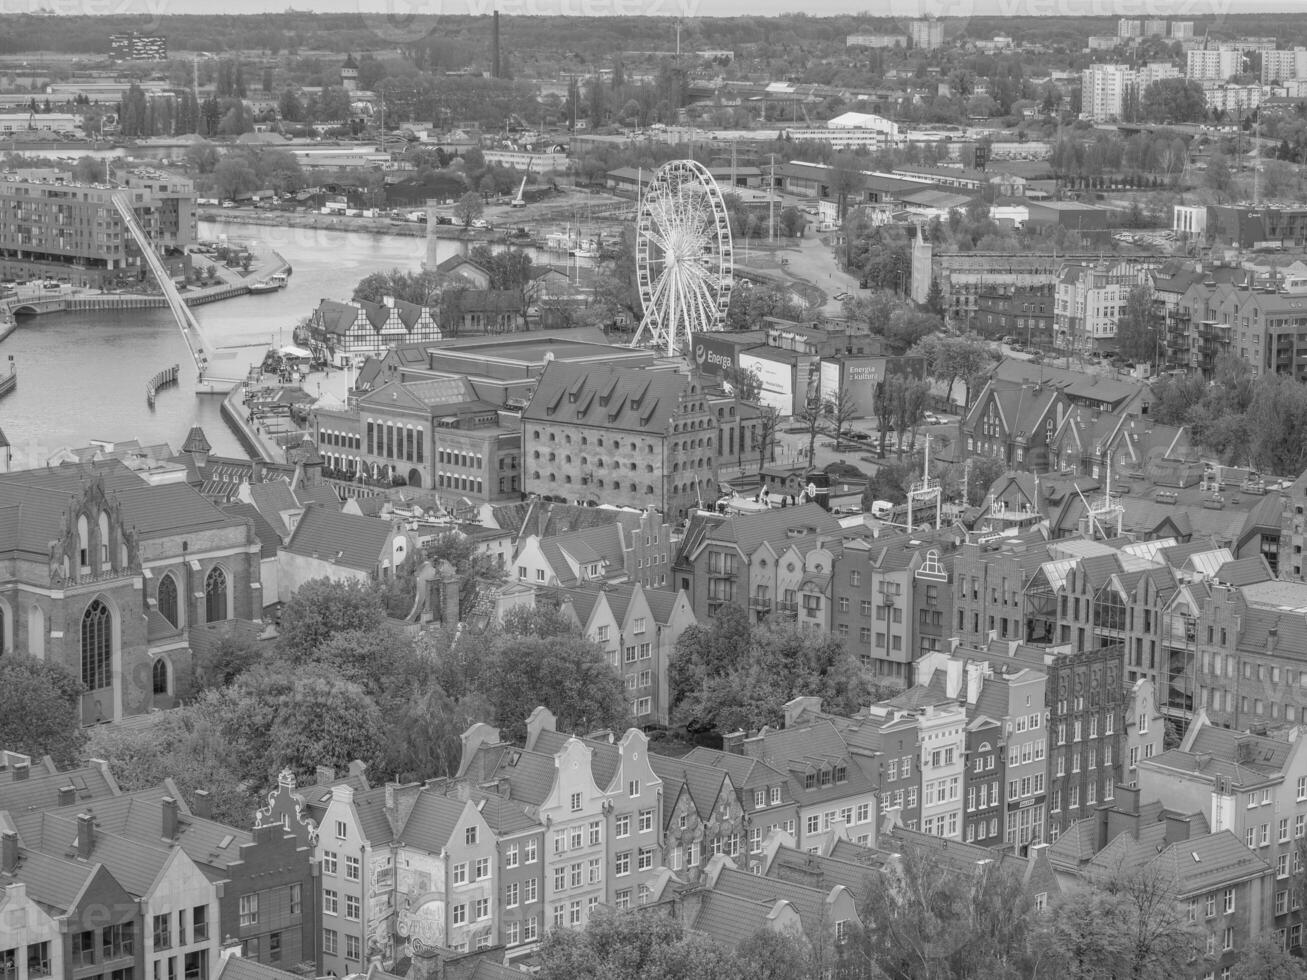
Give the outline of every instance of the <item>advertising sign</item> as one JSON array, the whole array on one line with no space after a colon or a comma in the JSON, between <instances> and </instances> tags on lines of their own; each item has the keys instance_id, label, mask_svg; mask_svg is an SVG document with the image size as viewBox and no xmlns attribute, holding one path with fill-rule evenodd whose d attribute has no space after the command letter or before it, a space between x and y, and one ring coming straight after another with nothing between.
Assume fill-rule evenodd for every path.
<instances>
[{"instance_id":1,"label":"advertising sign","mask_svg":"<svg viewBox=\"0 0 1307 980\"><path fill-rule=\"evenodd\" d=\"M785 418L793 415L793 369L792 364L741 352L738 356L739 367L743 370L756 372L761 382L760 402L764 405L772 407Z\"/></svg>"},{"instance_id":2,"label":"advertising sign","mask_svg":"<svg viewBox=\"0 0 1307 980\"><path fill-rule=\"evenodd\" d=\"M867 418L875 415L874 399L877 386L885 375L885 357L856 357L843 360L843 383L845 390L855 406L855 417Z\"/></svg>"},{"instance_id":3,"label":"advertising sign","mask_svg":"<svg viewBox=\"0 0 1307 980\"><path fill-rule=\"evenodd\" d=\"M737 346L725 340L702 334L695 335L693 342L693 353L696 369L705 374L721 377L737 365Z\"/></svg>"},{"instance_id":4,"label":"advertising sign","mask_svg":"<svg viewBox=\"0 0 1307 980\"><path fill-rule=\"evenodd\" d=\"M820 366L820 397L823 403L834 403L838 397L841 375L841 364L834 360L823 360Z\"/></svg>"}]
</instances>

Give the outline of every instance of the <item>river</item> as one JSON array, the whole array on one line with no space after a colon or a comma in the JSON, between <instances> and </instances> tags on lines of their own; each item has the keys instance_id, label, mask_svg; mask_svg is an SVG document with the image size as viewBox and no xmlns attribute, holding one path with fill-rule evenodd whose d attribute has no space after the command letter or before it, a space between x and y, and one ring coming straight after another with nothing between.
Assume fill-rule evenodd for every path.
<instances>
[{"instance_id":1,"label":"river","mask_svg":"<svg viewBox=\"0 0 1307 980\"><path fill-rule=\"evenodd\" d=\"M217 454L244 455L219 414L220 397L197 395L197 376L178 328L166 309L104 313L64 313L25 318L0 347L0 370L7 370L11 356L20 374L17 391L0 401L0 426L13 448L13 468L41 466L60 448L86 446L93 440L120 441L136 438L143 444L166 442L177 451L194 423L202 425ZM194 310L211 345L220 353L230 347L241 365L260 360L270 343L290 344L294 325L312 312L322 298L347 299L357 281L372 272L397 268L410 272L419 269L426 249L424 239L344 232L203 222L199 229L202 240L224 235L279 252L294 268L288 287L275 293L245 296L199 307ZM145 384L152 375L174 363L182 366L180 387L160 392L154 411L146 404ZM460 243L449 242L451 254ZM233 360L223 363L224 375Z\"/></svg>"}]
</instances>

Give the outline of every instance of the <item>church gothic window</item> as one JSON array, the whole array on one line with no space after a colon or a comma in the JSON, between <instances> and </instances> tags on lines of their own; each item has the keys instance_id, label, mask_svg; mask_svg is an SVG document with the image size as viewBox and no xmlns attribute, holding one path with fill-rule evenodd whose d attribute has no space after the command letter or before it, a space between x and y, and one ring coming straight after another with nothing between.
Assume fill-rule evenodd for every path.
<instances>
[{"instance_id":1,"label":"church gothic window","mask_svg":"<svg viewBox=\"0 0 1307 980\"><path fill-rule=\"evenodd\" d=\"M214 622L228 619L228 582L226 573L220 566L216 566L211 569L206 578L205 589L206 622Z\"/></svg>"},{"instance_id":2,"label":"church gothic window","mask_svg":"<svg viewBox=\"0 0 1307 980\"><path fill-rule=\"evenodd\" d=\"M102 600L96 599L87 608L82 618L81 631L81 654L82 680L88 690L96 690L111 687L112 669L112 613Z\"/></svg>"}]
</instances>

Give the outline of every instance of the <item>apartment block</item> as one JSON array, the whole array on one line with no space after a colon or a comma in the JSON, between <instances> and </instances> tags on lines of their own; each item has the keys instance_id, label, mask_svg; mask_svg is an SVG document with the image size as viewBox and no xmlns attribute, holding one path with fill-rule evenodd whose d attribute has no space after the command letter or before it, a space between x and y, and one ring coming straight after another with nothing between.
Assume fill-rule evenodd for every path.
<instances>
[{"instance_id":1,"label":"apartment block","mask_svg":"<svg viewBox=\"0 0 1307 980\"><path fill-rule=\"evenodd\" d=\"M1307 48L1300 46L1287 50L1264 51L1261 56L1261 85L1271 85L1281 83L1294 79L1307 77Z\"/></svg>"},{"instance_id":2,"label":"apartment block","mask_svg":"<svg viewBox=\"0 0 1307 980\"><path fill-rule=\"evenodd\" d=\"M944 27L943 22L933 18L928 18L911 21L909 25L909 35L913 48L932 50L942 47L944 38Z\"/></svg>"},{"instance_id":3,"label":"apartment block","mask_svg":"<svg viewBox=\"0 0 1307 980\"><path fill-rule=\"evenodd\" d=\"M1243 54L1238 48L1221 46L1216 48L1198 48L1189 50L1186 54L1186 68L1185 77L1190 80L1202 82L1223 82L1242 71Z\"/></svg>"},{"instance_id":4,"label":"apartment block","mask_svg":"<svg viewBox=\"0 0 1307 980\"><path fill-rule=\"evenodd\" d=\"M1150 281L1147 270L1139 264L1127 261L1097 263L1093 265L1067 264L1060 271L1055 290L1054 331L1056 346L1070 350L1091 351L1109 347L1115 342L1118 320L1124 315L1129 294L1135 287L1149 287Z\"/></svg>"}]
</instances>

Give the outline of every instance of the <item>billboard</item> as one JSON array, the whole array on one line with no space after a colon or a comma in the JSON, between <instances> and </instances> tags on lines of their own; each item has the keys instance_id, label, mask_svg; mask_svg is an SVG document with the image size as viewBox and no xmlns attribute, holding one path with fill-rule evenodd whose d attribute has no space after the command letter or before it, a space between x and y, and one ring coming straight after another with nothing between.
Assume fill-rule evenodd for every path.
<instances>
[{"instance_id":1,"label":"billboard","mask_svg":"<svg viewBox=\"0 0 1307 980\"><path fill-rule=\"evenodd\" d=\"M783 417L793 416L794 401L793 382L793 366L787 362L783 362L746 353L739 353L738 364L742 370L756 372L761 384L761 389L759 401L764 405L775 408Z\"/></svg>"},{"instance_id":2,"label":"billboard","mask_svg":"<svg viewBox=\"0 0 1307 980\"><path fill-rule=\"evenodd\" d=\"M841 365L839 361L831 360L822 360L820 367L820 383L819 395L822 403L833 403L838 397L841 379Z\"/></svg>"},{"instance_id":3,"label":"billboard","mask_svg":"<svg viewBox=\"0 0 1307 980\"><path fill-rule=\"evenodd\" d=\"M885 375L886 357L870 356L868 357L849 357L844 359L842 365L842 385L855 406L854 416L863 418L875 416L874 399L876 388Z\"/></svg>"},{"instance_id":4,"label":"billboard","mask_svg":"<svg viewBox=\"0 0 1307 980\"><path fill-rule=\"evenodd\" d=\"M696 368L703 374L721 377L737 366L738 349L736 345L728 341L700 333L693 337L693 354Z\"/></svg>"}]
</instances>

